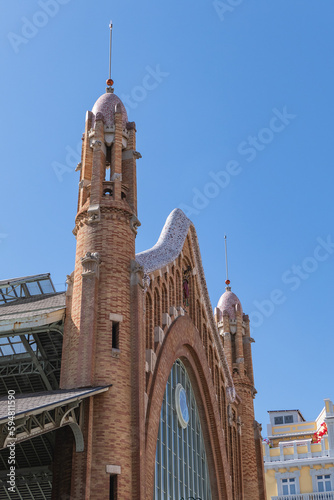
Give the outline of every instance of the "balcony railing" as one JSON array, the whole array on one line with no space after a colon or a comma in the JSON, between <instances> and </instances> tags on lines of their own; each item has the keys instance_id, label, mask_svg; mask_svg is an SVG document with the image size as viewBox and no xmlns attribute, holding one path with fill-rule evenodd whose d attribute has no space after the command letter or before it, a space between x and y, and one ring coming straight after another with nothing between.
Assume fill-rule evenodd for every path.
<instances>
[{"instance_id":1,"label":"balcony railing","mask_svg":"<svg viewBox=\"0 0 334 500\"><path fill-rule=\"evenodd\" d=\"M334 491L330 491L332 492L313 493L309 493L299 494L287 495L273 496L272 495L271 500L334 500Z\"/></svg>"}]
</instances>

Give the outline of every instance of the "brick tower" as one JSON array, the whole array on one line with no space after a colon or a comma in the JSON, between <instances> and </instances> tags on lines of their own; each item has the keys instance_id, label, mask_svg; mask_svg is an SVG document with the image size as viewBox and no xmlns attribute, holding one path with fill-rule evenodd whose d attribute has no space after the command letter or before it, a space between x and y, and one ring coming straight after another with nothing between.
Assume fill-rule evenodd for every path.
<instances>
[{"instance_id":1,"label":"brick tower","mask_svg":"<svg viewBox=\"0 0 334 500\"><path fill-rule=\"evenodd\" d=\"M135 257L135 240L137 228L140 224L137 218L136 159L140 156L136 149L136 131L134 122L128 122L126 109L110 85L87 114L83 141L81 162L77 168L81 171L79 187L78 205L74 232L77 242L74 274L68 277L67 312L65 324L61 379L61 389L106 386L115 386L91 400L85 407L84 429L85 451L73 455L72 468L71 499L101 499L101 492L109 492L112 498L117 488L117 498L141 498L132 484L133 471L132 464L140 450L140 445L133 446L133 434L138 427L132 408L139 408L140 404L133 405L139 393L139 380L134 373L137 336L132 334L132 322L136 317L136 311L130 311L131 305L137 303L130 286L131 272ZM127 474L120 473L126 469Z\"/></svg>"},{"instance_id":2,"label":"brick tower","mask_svg":"<svg viewBox=\"0 0 334 500\"><path fill-rule=\"evenodd\" d=\"M237 494L238 488L238 480L232 470L230 474L234 477L233 486L234 496L241 499L243 494L246 500L256 500L264 497L263 478L263 461L261 455L261 428L255 420L253 402L256 392L254 385L254 380L251 350L251 343L255 341L250 335L249 316L243 313L242 307L239 299L231 290L231 286L226 286L226 291L220 298L215 313L218 329L223 342L224 350L230 371L233 375L233 380L237 395L236 402L237 412L234 411L233 405L228 409L229 425L232 426L235 419L240 437L242 452L242 466L241 471L242 475L242 493ZM234 461L230 460L230 465L232 469Z\"/></svg>"},{"instance_id":3,"label":"brick tower","mask_svg":"<svg viewBox=\"0 0 334 500\"><path fill-rule=\"evenodd\" d=\"M81 159L78 204L74 233L77 239L75 269L68 281L60 387L78 394L82 388L93 388L94 395L76 404L76 409L80 408L80 428L71 421L69 412L60 418L71 426L75 438L80 435L81 446L74 446L69 427L56 435L52 500L95 500L107 498L114 500L178 500L189 497L210 500L264 500L263 469L259 428L254 419L253 398L255 394L250 344L249 319L242 311L240 302L228 287L221 298L214 318L206 283L195 227L180 209L174 209L167 219L158 241L151 249L135 254L135 242L137 227L136 160L141 156L136 150L135 124L128 121L124 105L109 85L106 92L97 100L91 112L87 113Z\"/></svg>"}]
</instances>

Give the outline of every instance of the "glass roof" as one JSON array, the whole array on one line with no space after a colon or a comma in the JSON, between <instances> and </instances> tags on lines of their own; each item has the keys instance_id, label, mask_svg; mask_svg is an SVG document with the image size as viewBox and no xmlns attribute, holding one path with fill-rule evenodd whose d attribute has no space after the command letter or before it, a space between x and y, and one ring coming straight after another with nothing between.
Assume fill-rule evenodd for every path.
<instances>
[{"instance_id":1,"label":"glass roof","mask_svg":"<svg viewBox=\"0 0 334 500\"><path fill-rule=\"evenodd\" d=\"M14 301L25 297L27 298L39 295L44 295L56 292L49 273L37 275L0 281L0 305L6 303Z\"/></svg>"}]
</instances>

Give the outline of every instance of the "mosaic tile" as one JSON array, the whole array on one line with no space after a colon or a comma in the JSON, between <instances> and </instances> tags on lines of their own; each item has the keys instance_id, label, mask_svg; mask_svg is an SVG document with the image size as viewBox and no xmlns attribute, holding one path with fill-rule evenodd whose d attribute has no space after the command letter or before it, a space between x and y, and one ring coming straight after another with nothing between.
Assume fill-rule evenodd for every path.
<instances>
[{"instance_id":1,"label":"mosaic tile","mask_svg":"<svg viewBox=\"0 0 334 500\"><path fill-rule=\"evenodd\" d=\"M94 116L93 119L92 127L94 127L95 118L98 113L100 113L103 115L104 121L107 126L112 126L114 123L114 118L115 108L117 104L120 104L122 115L122 120L123 128L125 128L128 120L126 109L124 105L120 99L113 93L105 93L98 98L93 107L92 112Z\"/></svg>"}]
</instances>

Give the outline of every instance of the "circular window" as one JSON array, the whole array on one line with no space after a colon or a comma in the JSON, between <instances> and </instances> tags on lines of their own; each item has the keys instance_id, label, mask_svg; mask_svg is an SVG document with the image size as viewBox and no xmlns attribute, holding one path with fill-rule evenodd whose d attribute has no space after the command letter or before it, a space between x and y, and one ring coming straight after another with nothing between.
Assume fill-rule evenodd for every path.
<instances>
[{"instance_id":1,"label":"circular window","mask_svg":"<svg viewBox=\"0 0 334 500\"><path fill-rule=\"evenodd\" d=\"M175 402L176 410L179 422L182 428L186 428L189 422L189 413L187 399L186 391L185 390L181 384L177 384L176 388L175 389Z\"/></svg>"}]
</instances>

